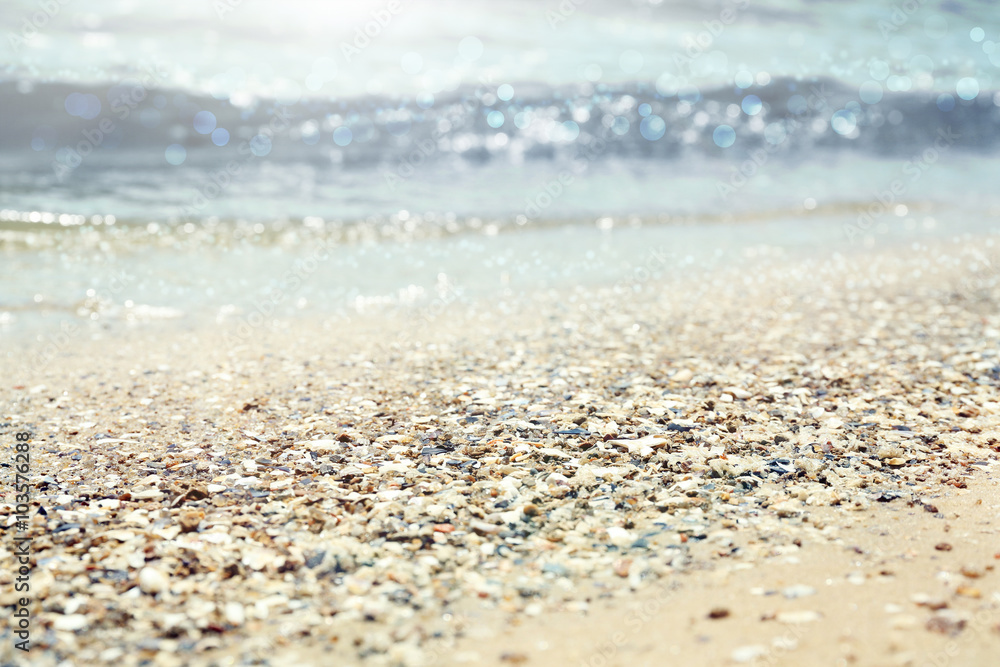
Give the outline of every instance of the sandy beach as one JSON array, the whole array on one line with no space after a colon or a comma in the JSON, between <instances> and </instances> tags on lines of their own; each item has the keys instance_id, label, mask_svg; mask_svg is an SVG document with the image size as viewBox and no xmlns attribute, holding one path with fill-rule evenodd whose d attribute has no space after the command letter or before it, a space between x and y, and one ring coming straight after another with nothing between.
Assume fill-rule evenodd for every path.
<instances>
[{"instance_id":1,"label":"sandy beach","mask_svg":"<svg viewBox=\"0 0 1000 667\"><path fill-rule=\"evenodd\" d=\"M24 374L26 354L7 354L1 361L4 446L30 430L31 648L28 662L14 651L11 618L4 619L3 665L451 664L628 665L688 664L989 665L1000 650L1000 490L997 485L1000 298L994 239L965 237L931 248L916 244L794 258L762 255L752 265L647 284L641 274L602 288L549 293L519 302L446 301L417 310L326 321L297 319L268 323L233 345L219 328L188 323L87 332ZM13 487L4 488L2 561L11 563L16 522ZM14 606L13 570L4 566L2 604Z\"/></svg>"}]
</instances>

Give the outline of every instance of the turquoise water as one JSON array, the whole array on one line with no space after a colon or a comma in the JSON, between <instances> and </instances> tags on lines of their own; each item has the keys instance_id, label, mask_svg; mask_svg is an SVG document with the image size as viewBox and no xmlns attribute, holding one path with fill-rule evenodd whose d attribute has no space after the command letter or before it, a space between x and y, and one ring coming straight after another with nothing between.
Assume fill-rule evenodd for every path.
<instances>
[{"instance_id":1,"label":"turquoise water","mask_svg":"<svg viewBox=\"0 0 1000 667\"><path fill-rule=\"evenodd\" d=\"M2 42L0 153L0 333L43 337L56 321L219 321L247 312L321 241L333 258L306 274L274 310L279 313L351 313L380 305L420 304L455 281L470 294L523 294L535 289L605 284L628 272L649 245L664 245L703 268L760 244L794 251L835 247L848 251L876 243L993 230L1000 203L993 179L1000 124L1000 17L990 3L716 2L566 0L562 2L283 2L182 0L168 5L110 0L40 4L21 0L0 4L0 20L12 30Z\"/></svg>"}]
</instances>

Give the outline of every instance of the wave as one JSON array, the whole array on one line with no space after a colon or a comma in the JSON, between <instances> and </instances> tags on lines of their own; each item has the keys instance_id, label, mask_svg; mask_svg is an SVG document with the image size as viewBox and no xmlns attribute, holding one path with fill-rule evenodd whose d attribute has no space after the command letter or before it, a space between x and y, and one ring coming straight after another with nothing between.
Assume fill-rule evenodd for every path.
<instances>
[{"instance_id":1,"label":"wave","mask_svg":"<svg viewBox=\"0 0 1000 667\"><path fill-rule=\"evenodd\" d=\"M745 148L778 144L798 152L818 148L867 151L882 155L901 154L933 143L947 130L953 147L992 151L1000 140L1000 94L983 92L970 101L931 91L899 93L866 90L867 104L854 89L832 79L797 80L779 79L765 86L725 87L702 91L641 82L615 87L597 85L551 88L526 82L512 85L518 97L503 101L488 81L435 100L376 96L337 100L313 99L286 106L269 99L248 100L244 106L174 90L145 89L140 81L107 87L80 88L63 84L36 84L24 93L13 83L0 84L0 102L8 112L0 129L0 147L8 156L27 157L30 165L61 163L73 172L75 162L167 168L164 151L170 145L183 147L187 163L219 163L250 154L272 159L350 165L379 164L399 159L423 162L459 157L475 162L505 157L515 161L563 157L595 159L616 156L673 159L695 150L725 159L730 143Z\"/></svg>"},{"instance_id":2,"label":"wave","mask_svg":"<svg viewBox=\"0 0 1000 667\"><path fill-rule=\"evenodd\" d=\"M937 92L888 92L868 86L860 91L834 79L774 79L767 84L702 90L658 82L557 87L528 82L496 87L488 80L436 99L376 97L304 100L288 106L269 98L246 99L240 104L171 89L145 88L140 80L104 87L81 88L64 84L0 83L0 101L9 112L0 130L0 207L16 211L53 211L69 215L111 214L137 220L267 219L318 216L350 220L406 209L462 217L513 217L547 197L543 192L579 176L574 196L560 200L561 214L570 218L662 211L664 197L677 204L667 212L699 213L726 210L732 200L715 201L720 176L727 181L746 165L824 165L848 155L852 161L906 158L917 175L944 154L991 156L1000 140L1000 93L982 92L968 100ZM761 211L789 202L761 200ZM649 192L674 188L658 199ZM849 179L842 169L828 178Z\"/></svg>"}]
</instances>

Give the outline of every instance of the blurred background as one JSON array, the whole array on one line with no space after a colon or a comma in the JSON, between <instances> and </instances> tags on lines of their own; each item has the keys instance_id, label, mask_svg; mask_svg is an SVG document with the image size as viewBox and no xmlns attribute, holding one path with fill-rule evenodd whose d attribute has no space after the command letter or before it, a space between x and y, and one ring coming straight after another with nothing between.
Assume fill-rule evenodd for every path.
<instances>
[{"instance_id":1,"label":"blurred background","mask_svg":"<svg viewBox=\"0 0 1000 667\"><path fill-rule=\"evenodd\" d=\"M861 248L994 229L1000 203L992 172L1000 135L1000 16L990 2L947 0L918 2L507 0L500 2L181 0L163 5L120 0L7 0L0 7L3 26L0 143L0 332L43 340L60 322L177 319L222 323L245 316L277 289L283 296L268 316L305 311L323 316L426 301L446 293L517 298L534 290L614 283L655 245L671 255L656 275L762 255L753 249Z\"/></svg>"}]
</instances>

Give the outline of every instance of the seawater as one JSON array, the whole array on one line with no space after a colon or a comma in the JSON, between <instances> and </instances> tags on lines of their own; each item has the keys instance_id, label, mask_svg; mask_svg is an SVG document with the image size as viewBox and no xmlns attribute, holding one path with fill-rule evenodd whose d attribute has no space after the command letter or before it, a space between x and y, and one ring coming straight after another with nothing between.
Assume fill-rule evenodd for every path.
<instances>
[{"instance_id":1,"label":"seawater","mask_svg":"<svg viewBox=\"0 0 1000 667\"><path fill-rule=\"evenodd\" d=\"M0 20L11 29L1 42L0 122L0 333L37 337L67 316L85 322L183 317L212 322L248 310L310 254L310 243L321 239L334 258L306 276L278 312L332 312L427 300L451 280L480 295L612 282L640 261L649 247L669 247L675 267L706 266L760 244L795 252L835 245L844 249L994 231L1000 203L994 180L1000 121L1000 17L988 2L824 3L785 1L360 2L187 0L166 4L103 0L84 3L15 1L0 4Z\"/></svg>"}]
</instances>

